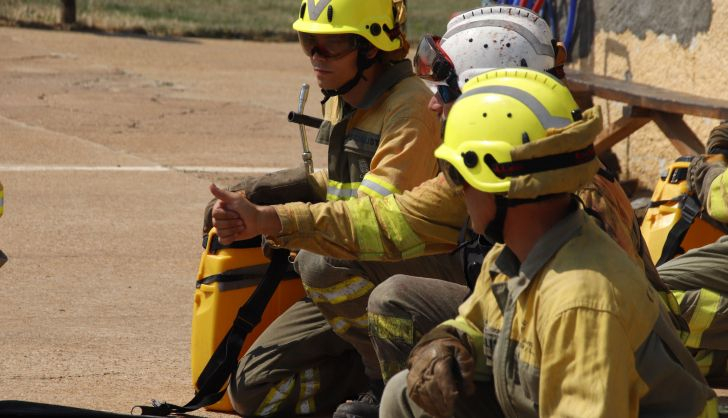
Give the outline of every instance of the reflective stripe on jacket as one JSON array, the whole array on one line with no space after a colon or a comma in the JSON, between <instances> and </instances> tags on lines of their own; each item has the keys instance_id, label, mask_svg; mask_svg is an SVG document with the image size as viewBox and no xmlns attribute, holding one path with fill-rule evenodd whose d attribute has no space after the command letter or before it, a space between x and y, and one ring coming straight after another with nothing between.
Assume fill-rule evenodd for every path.
<instances>
[{"instance_id":1,"label":"reflective stripe on jacket","mask_svg":"<svg viewBox=\"0 0 728 418\"><path fill-rule=\"evenodd\" d=\"M330 99L324 107L324 121L319 130L316 141L328 145L328 178L324 179L327 200L346 200L362 196L381 197L410 189L437 175L437 166L433 150L439 145L440 122L438 116L428 109L431 92L422 81L413 74L411 61L405 60L390 67L378 78L361 102L355 107L346 104L338 97Z\"/></svg>"}]
</instances>

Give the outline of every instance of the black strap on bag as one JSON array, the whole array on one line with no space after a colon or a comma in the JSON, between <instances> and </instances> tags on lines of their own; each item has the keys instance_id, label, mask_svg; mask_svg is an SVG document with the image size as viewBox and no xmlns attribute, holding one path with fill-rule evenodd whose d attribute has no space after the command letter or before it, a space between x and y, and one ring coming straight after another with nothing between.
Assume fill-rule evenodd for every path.
<instances>
[{"instance_id":1,"label":"black strap on bag","mask_svg":"<svg viewBox=\"0 0 728 418\"><path fill-rule=\"evenodd\" d=\"M659 266L671 259L681 251L680 246L688 231L695 219L700 214L701 208L700 202L695 196L686 194L682 196L678 200L678 204L681 209L681 217L678 221L672 228L668 234L660 257L654 265Z\"/></svg>"},{"instance_id":2,"label":"black strap on bag","mask_svg":"<svg viewBox=\"0 0 728 418\"><path fill-rule=\"evenodd\" d=\"M198 390L192 400L183 406L152 400L152 406L135 406L132 411L138 408L143 415L162 416L173 414L182 414L211 405L219 401L224 396L226 383L237 368L238 357L247 335L261 320L262 314L273 295L288 268L290 251L283 249L273 249L271 253L271 261L263 278L245 304L241 306L230 329L218 346L200 375L197 382Z\"/></svg>"}]
</instances>

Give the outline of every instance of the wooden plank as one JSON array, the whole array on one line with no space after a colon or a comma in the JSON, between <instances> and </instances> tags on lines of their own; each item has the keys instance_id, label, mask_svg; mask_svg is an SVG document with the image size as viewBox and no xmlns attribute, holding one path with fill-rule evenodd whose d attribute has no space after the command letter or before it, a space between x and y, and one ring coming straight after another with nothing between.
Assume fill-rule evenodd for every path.
<instances>
[{"instance_id":1,"label":"wooden plank","mask_svg":"<svg viewBox=\"0 0 728 418\"><path fill-rule=\"evenodd\" d=\"M684 121L681 115L654 111L652 116L655 122L662 131L679 151L681 155L697 155L705 153L705 147L688 125Z\"/></svg>"},{"instance_id":2,"label":"wooden plank","mask_svg":"<svg viewBox=\"0 0 728 418\"><path fill-rule=\"evenodd\" d=\"M719 119L728 119L728 100L723 100L702 97L686 93L672 91L639 83L625 81L609 77L595 75L569 69L566 74L566 82L570 90L577 92L588 92L596 96L637 106L675 114L686 114Z\"/></svg>"}]
</instances>

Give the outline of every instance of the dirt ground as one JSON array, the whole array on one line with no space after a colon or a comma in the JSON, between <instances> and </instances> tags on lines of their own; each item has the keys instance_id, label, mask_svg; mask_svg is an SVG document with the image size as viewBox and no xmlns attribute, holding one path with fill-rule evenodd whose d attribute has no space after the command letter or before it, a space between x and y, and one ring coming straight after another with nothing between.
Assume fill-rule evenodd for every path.
<instances>
[{"instance_id":1,"label":"dirt ground","mask_svg":"<svg viewBox=\"0 0 728 418\"><path fill-rule=\"evenodd\" d=\"M210 197L207 187L211 180L227 185L239 176L299 164L301 151L298 128L286 121L287 112L295 109L301 82L315 85L307 60L297 45L192 39L157 39L7 28L0 28L0 180L5 188L5 214L0 220L0 247L10 259L0 270L0 320L0 399L28 400L124 412L153 398L185 403L192 396L189 344L194 285L200 253L201 214ZM311 91L307 112L320 116L320 93ZM311 143L317 166L325 162L325 148Z\"/></svg>"},{"instance_id":2,"label":"dirt ground","mask_svg":"<svg viewBox=\"0 0 728 418\"><path fill-rule=\"evenodd\" d=\"M11 259L0 271L3 301L0 305L0 399L27 400L122 412L155 398L179 404L191 398L189 341L194 283L200 252L201 213L210 196L207 187L211 180L226 185L242 176L300 164L299 129L285 121L288 111L295 109L301 82L315 85L308 63L297 45L197 39L159 39L9 28L0 28L0 181L5 185L5 214L0 220L0 247ZM325 162L325 148L313 143L314 131L308 130L317 167ZM319 116L320 93L313 88L306 112ZM202 411L198 416L225 416Z\"/></svg>"}]
</instances>

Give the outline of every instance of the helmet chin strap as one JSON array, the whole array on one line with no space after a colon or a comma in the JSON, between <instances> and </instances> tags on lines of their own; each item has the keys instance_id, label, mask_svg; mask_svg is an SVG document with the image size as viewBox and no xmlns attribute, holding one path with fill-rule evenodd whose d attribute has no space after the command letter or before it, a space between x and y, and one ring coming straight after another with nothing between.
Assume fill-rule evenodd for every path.
<instances>
[{"instance_id":1,"label":"helmet chin strap","mask_svg":"<svg viewBox=\"0 0 728 418\"><path fill-rule=\"evenodd\" d=\"M504 224L508 207L512 207L542 201L554 199L564 195L563 193L552 194L544 195L529 199L509 199L502 195L495 195L496 213L493 220L487 225L484 235L490 240L497 243L504 243L504 238L503 234Z\"/></svg>"},{"instance_id":2,"label":"helmet chin strap","mask_svg":"<svg viewBox=\"0 0 728 418\"><path fill-rule=\"evenodd\" d=\"M497 243L503 243L504 241L503 232L506 215L508 207L508 199L500 195L496 195L495 198L496 212L493 220L486 227L484 234L490 241Z\"/></svg>"},{"instance_id":3,"label":"helmet chin strap","mask_svg":"<svg viewBox=\"0 0 728 418\"><path fill-rule=\"evenodd\" d=\"M345 94L352 90L359 82L362 79L367 80L364 76L364 71L372 66L376 62L376 58L372 59L367 57L367 49L363 48L357 49L357 72L354 77L336 89L320 89L324 97L321 103L323 105L332 97Z\"/></svg>"}]
</instances>

